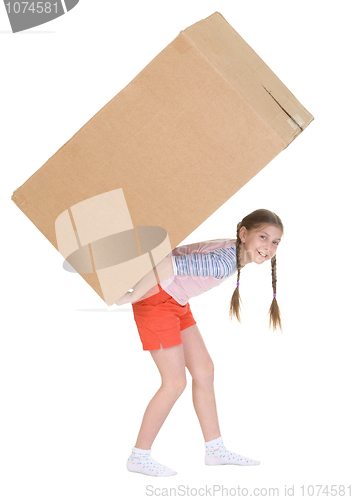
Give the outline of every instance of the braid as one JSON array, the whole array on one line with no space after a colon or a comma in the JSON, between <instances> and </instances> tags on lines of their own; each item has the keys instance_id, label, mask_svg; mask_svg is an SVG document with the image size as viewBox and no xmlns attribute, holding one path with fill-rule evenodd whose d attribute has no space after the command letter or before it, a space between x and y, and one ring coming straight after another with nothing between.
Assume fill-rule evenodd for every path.
<instances>
[{"instance_id":1,"label":"braid","mask_svg":"<svg viewBox=\"0 0 354 500\"><path fill-rule=\"evenodd\" d=\"M273 330L275 330L278 324L280 329L282 332L282 328L279 307L275 295L273 298L269 311L270 318L269 319L269 328L273 323ZM276 284L277 280L276 269L276 256L275 254L271 260L272 283L273 293L276 294Z\"/></svg>"},{"instance_id":2,"label":"braid","mask_svg":"<svg viewBox=\"0 0 354 500\"><path fill-rule=\"evenodd\" d=\"M236 242L236 253L237 271L237 282L239 282L240 275L241 269L241 262L240 249L241 243L239 237Z\"/></svg>"},{"instance_id":3,"label":"braid","mask_svg":"<svg viewBox=\"0 0 354 500\"><path fill-rule=\"evenodd\" d=\"M276 269L276 255L274 255L274 256L271 260L271 265L272 279L272 283L273 293L276 293L276 284L277 280Z\"/></svg>"},{"instance_id":4,"label":"braid","mask_svg":"<svg viewBox=\"0 0 354 500\"><path fill-rule=\"evenodd\" d=\"M240 314L239 309L240 311L240 302L242 303L239 292L239 286L236 286L234 291L230 303L229 314L230 320L235 315L240 323L241 321ZM237 282L239 283L240 278L241 266L241 241L239 237L239 230L242 226L242 221L237 224L236 245L236 253L237 275Z\"/></svg>"}]
</instances>

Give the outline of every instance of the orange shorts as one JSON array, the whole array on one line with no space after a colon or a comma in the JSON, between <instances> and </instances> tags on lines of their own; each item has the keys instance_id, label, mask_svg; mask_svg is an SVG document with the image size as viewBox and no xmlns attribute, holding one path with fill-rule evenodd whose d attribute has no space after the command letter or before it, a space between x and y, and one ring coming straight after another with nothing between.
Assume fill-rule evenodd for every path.
<instances>
[{"instance_id":1,"label":"orange shorts","mask_svg":"<svg viewBox=\"0 0 354 500\"><path fill-rule=\"evenodd\" d=\"M197 323L192 314L189 303L182 306L164 290L159 286L160 291L156 294L143 300L133 303L132 307L140 338L143 346L143 350L153 350L161 348L160 343L165 348L181 344L183 342L182 338L181 331Z\"/></svg>"}]
</instances>

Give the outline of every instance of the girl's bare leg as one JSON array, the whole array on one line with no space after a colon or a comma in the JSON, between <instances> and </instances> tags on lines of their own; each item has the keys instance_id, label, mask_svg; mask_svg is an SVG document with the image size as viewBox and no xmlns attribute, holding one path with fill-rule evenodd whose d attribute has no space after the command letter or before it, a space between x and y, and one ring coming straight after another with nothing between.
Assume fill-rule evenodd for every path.
<instances>
[{"instance_id":1,"label":"girl's bare leg","mask_svg":"<svg viewBox=\"0 0 354 500\"><path fill-rule=\"evenodd\" d=\"M210 441L221 436L218 419L216 405L214 389L214 367L213 362L207 350L200 332L196 324L182 331L183 345L185 364L189 371L192 377L192 391L193 403L202 431L205 442Z\"/></svg>"},{"instance_id":2,"label":"girl's bare leg","mask_svg":"<svg viewBox=\"0 0 354 500\"><path fill-rule=\"evenodd\" d=\"M135 447L141 449L146 450L150 449L159 431L173 406L182 393L186 386L186 378L184 353L182 344L176 346L149 351L156 364L161 376L161 386L149 403L145 411Z\"/></svg>"}]
</instances>

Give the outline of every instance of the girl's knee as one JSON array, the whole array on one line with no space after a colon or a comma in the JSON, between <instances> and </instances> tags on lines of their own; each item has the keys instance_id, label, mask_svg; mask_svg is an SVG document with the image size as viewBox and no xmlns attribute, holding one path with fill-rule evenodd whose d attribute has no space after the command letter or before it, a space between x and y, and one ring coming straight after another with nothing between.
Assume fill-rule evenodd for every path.
<instances>
[{"instance_id":1,"label":"girl's knee","mask_svg":"<svg viewBox=\"0 0 354 500\"><path fill-rule=\"evenodd\" d=\"M199 385L204 385L208 384L213 383L214 379L214 364L211 358L209 361L204 363L200 366L195 369L191 375L192 375L193 381Z\"/></svg>"},{"instance_id":2,"label":"girl's knee","mask_svg":"<svg viewBox=\"0 0 354 500\"><path fill-rule=\"evenodd\" d=\"M186 374L183 375L167 379L162 378L162 386L171 393L174 397L178 398L183 392L186 388L187 382Z\"/></svg>"}]
</instances>

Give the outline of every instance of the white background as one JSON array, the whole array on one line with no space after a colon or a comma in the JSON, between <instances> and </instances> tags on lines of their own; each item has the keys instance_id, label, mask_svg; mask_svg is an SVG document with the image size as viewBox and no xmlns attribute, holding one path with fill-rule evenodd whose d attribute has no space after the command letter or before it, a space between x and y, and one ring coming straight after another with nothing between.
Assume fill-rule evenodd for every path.
<instances>
[{"instance_id":1,"label":"white background","mask_svg":"<svg viewBox=\"0 0 354 500\"><path fill-rule=\"evenodd\" d=\"M170 1L130 2L82 0L69 14L33 29L12 35L4 6L0 5L1 95L1 136L2 292L0 382L1 481L0 495L4 500L115 499L122 495L146 498L146 486L203 488L218 485L227 488L279 488L279 496L284 498L284 487L295 486L294 498L301 498L301 485L350 485L353 478L353 277L354 246L352 221L353 35L350 2L268 1ZM266 208L280 215L286 231L278 252L278 300L283 316L284 333L270 331L267 314L272 298L270 262L249 265L241 272L242 322L228 320L228 307L237 277L189 302L215 366L215 388L221 432L226 446L231 450L261 461L258 467L208 467L204 465L204 441L192 403L190 374L187 388L173 408L152 447L152 457L179 472L176 476L162 479L127 472L126 461L136 440L144 410L160 384L160 376L149 352L143 351L130 306L108 307L79 275L63 271L61 255L11 200L12 194L186 27L219 11L315 118L308 128L287 148L185 240L180 244L219 238L234 238L238 221L255 209Z\"/></svg>"}]
</instances>

